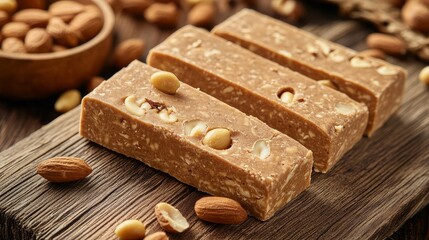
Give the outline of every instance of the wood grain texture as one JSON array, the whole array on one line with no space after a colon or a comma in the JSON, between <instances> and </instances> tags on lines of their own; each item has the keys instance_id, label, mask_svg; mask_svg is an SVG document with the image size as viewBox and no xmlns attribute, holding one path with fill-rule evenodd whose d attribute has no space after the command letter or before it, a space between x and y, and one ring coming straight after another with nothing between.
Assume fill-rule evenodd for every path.
<instances>
[{"instance_id":1,"label":"wood grain texture","mask_svg":"<svg viewBox=\"0 0 429 240\"><path fill-rule=\"evenodd\" d=\"M316 239L382 239L389 236L410 217L429 202L429 104L429 92L416 79L422 64L413 59L390 60L407 68L410 74L403 106L395 116L378 132L370 139L366 138L359 142L329 174L314 174L311 188L284 208L270 221L263 223L251 218L239 226L225 226L205 223L198 220L193 212L193 203L203 194L158 171L154 170L135 160L124 157L78 137L78 109L64 115L14 146L0 153L0 223L0 239L113 239L113 230L118 223L125 219L136 218L146 222L149 232L160 230L155 218L153 208L158 201L166 201L178 207L191 223L191 229L182 235L170 235L170 239ZM74 183L62 185L48 183L35 173L35 167L40 161L55 156L75 156L85 158L95 170L88 179ZM358 50L365 49L363 40L369 30L353 21L341 21L332 16L321 16L317 8L309 14L313 19L303 28ZM0 120L2 132L0 146L13 144L3 137L12 131L5 126L13 126L12 123L21 124L25 130L15 129L14 133L21 137L39 126L39 119L47 117L37 111L51 106L46 102L47 106L32 106L36 111L29 115L19 110L19 104L0 105ZM149 47L167 36L169 31L152 33L149 26L140 28L144 23L124 16L118 23L118 40L138 35L146 39ZM27 130L27 120L33 128ZM125 28L128 24L135 27Z\"/></svg>"}]
</instances>

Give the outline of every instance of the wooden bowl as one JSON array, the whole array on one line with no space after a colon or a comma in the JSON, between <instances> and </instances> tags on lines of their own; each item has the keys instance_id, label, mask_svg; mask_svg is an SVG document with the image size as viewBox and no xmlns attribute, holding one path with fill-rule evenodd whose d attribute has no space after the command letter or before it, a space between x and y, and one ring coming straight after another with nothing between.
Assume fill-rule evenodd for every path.
<instances>
[{"instance_id":1,"label":"wooden bowl","mask_svg":"<svg viewBox=\"0 0 429 240\"><path fill-rule=\"evenodd\" d=\"M0 51L0 96L11 99L21 99L19 100L44 98L54 94L60 93L68 89L77 88L82 85L84 81L99 73L109 53L112 43L112 35L115 17L109 5L103 0L79 0L79 2L86 4L92 3L101 10L104 20L104 24L102 30L91 40L79 46L64 51L58 52L38 54L17 54L7 53Z\"/></svg>"}]
</instances>

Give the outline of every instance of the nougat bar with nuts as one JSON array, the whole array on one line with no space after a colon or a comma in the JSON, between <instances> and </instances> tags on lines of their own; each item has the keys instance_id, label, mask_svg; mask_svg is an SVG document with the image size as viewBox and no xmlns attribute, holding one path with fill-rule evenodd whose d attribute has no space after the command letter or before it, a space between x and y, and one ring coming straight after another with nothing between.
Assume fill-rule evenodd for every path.
<instances>
[{"instance_id":1,"label":"nougat bar with nuts","mask_svg":"<svg viewBox=\"0 0 429 240\"><path fill-rule=\"evenodd\" d=\"M152 167L167 173L180 181L210 194L228 197L238 201L255 217L262 220L266 220L310 185L312 167L312 152L293 139L271 128L256 118L249 116L206 94L181 82L176 94L167 94L152 86L151 79L158 70L135 60L128 66L103 83L83 99L81 112L80 133L83 137L114 151L139 160ZM155 86L167 86L168 84L158 84Z\"/></svg>"},{"instance_id":2,"label":"nougat bar with nuts","mask_svg":"<svg viewBox=\"0 0 429 240\"><path fill-rule=\"evenodd\" d=\"M369 108L369 119L366 131L366 135L370 136L386 122L389 118L399 107L403 96L406 77L406 70L378 59L360 56L353 50L318 37L310 33L251 10L245 9L234 15L213 29L213 33L242 46L262 56L316 80L330 80L339 90L355 100L363 103Z\"/></svg>"},{"instance_id":3,"label":"nougat bar with nuts","mask_svg":"<svg viewBox=\"0 0 429 240\"><path fill-rule=\"evenodd\" d=\"M157 68L175 73L180 78L187 83L213 96L246 113L254 116L298 141L313 152L315 171L326 172L350 149L360 140L366 127L368 112L366 106L351 99L345 95L322 85L302 75L292 71L201 29L190 26L186 26L175 33L162 43L151 50L147 60L148 64Z\"/></svg>"}]
</instances>

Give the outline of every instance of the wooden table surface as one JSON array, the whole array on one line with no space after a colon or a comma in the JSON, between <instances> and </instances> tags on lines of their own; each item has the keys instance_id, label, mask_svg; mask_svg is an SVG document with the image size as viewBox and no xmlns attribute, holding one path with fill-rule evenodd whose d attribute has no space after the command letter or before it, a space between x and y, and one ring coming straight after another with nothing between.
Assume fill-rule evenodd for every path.
<instances>
[{"instance_id":1,"label":"wooden table surface","mask_svg":"<svg viewBox=\"0 0 429 240\"><path fill-rule=\"evenodd\" d=\"M0 151L5 150L59 116L53 109L54 98L39 101L23 102L19 102L7 100L0 100ZM299 24L303 28L339 43L353 48L357 50L361 50L365 48L364 40L366 35L373 30L370 26L353 21L337 18L335 8L322 5L316 5L308 4L307 7L309 13L304 23ZM147 44L147 50L163 39L174 30L165 30L159 31L155 28L146 24L140 19L127 16L118 16L116 41L118 41L132 37L140 37L145 39ZM411 206L407 206L409 208L404 211L404 216L395 220L401 222L394 222L392 229L396 229L402 224L401 228L388 238L391 239L429 239L429 206L425 207L404 223L410 212L418 210ZM422 105L421 102L417 103L418 98L428 99L429 90L417 82L417 74L424 64L412 57L408 57L401 59L389 59L389 61L406 67L409 72L409 80L408 87L412 89L407 91L419 92L415 94L408 93L407 107L412 108L421 108L415 110L425 113L421 115L429 118L429 102L426 100L426 105ZM110 68L106 68L103 74L107 77L114 73L117 70ZM259 10L268 14L272 13L264 6L259 6ZM426 121L424 131L422 136L428 137L428 126ZM411 149L403 149L411 154L416 153ZM226 13L219 17L220 20L230 13ZM413 103L412 97L416 98L416 104ZM145 59L147 51L141 59ZM6 160L0 158L0 163ZM0 232L0 240L2 235L5 233ZM412 141L426 141L418 139ZM393 130L395 126L389 126ZM3 174L0 171L0 178ZM415 142L417 146L420 143Z\"/></svg>"}]
</instances>

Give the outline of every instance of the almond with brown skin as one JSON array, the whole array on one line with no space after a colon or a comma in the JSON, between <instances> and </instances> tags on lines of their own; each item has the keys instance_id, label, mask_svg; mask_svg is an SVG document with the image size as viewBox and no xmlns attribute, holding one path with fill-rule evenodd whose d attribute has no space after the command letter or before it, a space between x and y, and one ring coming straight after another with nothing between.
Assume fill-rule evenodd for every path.
<instances>
[{"instance_id":1,"label":"almond with brown skin","mask_svg":"<svg viewBox=\"0 0 429 240\"><path fill-rule=\"evenodd\" d=\"M141 15L153 2L152 0L120 0L120 4L122 8L122 11L126 13L131 14Z\"/></svg>"},{"instance_id":2,"label":"almond with brown skin","mask_svg":"<svg viewBox=\"0 0 429 240\"><path fill-rule=\"evenodd\" d=\"M216 17L216 6L214 2L201 2L192 7L192 8L189 12L187 18L187 22L192 25L197 26L201 26L203 27L212 25Z\"/></svg>"},{"instance_id":3,"label":"almond with brown skin","mask_svg":"<svg viewBox=\"0 0 429 240\"><path fill-rule=\"evenodd\" d=\"M49 11L52 16L55 16L60 18L65 22L69 22L78 14L83 12L84 10L84 5L80 4L79 2L73 1L59 1L52 3L49 7Z\"/></svg>"},{"instance_id":4,"label":"almond with brown skin","mask_svg":"<svg viewBox=\"0 0 429 240\"><path fill-rule=\"evenodd\" d=\"M241 224L247 219L248 215L241 205L236 201L228 198L222 197L203 197L195 203L194 209L198 218L208 222L216 223L221 224Z\"/></svg>"},{"instance_id":5,"label":"almond with brown skin","mask_svg":"<svg viewBox=\"0 0 429 240\"><path fill-rule=\"evenodd\" d=\"M122 42L115 48L113 58L114 63L117 68L121 68L125 67L134 60L139 59L142 54L143 54L145 45L143 40L139 39L129 39Z\"/></svg>"},{"instance_id":6,"label":"almond with brown skin","mask_svg":"<svg viewBox=\"0 0 429 240\"><path fill-rule=\"evenodd\" d=\"M46 30L58 44L69 47L73 47L77 46L79 42L78 35L78 34L72 31L66 23L64 23L62 19L58 17L55 17L51 18L46 29Z\"/></svg>"},{"instance_id":7,"label":"almond with brown skin","mask_svg":"<svg viewBox=\"0 0 429 240\"><path fill-rule=\"evenodd\" d=\"M74 17L72 21L70 23L70 29L78 34L81 41L85 42L89 40L95 36L99 33L103 26L103 20L101 16L95 12L91 11L84 11L86 12L81 13Z\"/></svg>"},{"instance_id":8,"label":"almond with brown skin","mask_svg":"<svg viewBox=\"0 0 429 240\"><path fill-rule=\"evenodd\" d=\"M405 43L400 39L396 37L390 35L379 33L374 33L367 36L366 42L369 47L381 50L386 53L392 55L401 55L405 54L407 49Z\"/></svg>"},{"instance_id":9,"label":"almond with brown skin","mask_svg":"<svg viewBox=\"0 0 429 240\"><path fill-rule=\"evenodd\" d=\"M18 22L23 22L27 24L31 27L46 27L51 15L46 11L45 10L37 9L24 9L14 14L12 20Z\"/></svg>"},{"instance_id":10,"label":"almond with brown skin","mask_svg":"<svg viewBox=\"0 0 429 240\"><path fill-rule=\"evenodd\" d=\"M46 8L46 0L17 0L18 8L19 9L27 9L31 8L44 9Z\"/></svg>"},{"instance_id":11,"label":"almond with brown skin","mask_svg":"<svg viewBox=\"0 0 429 240\"><path fill-rule=\"evenodd\" d=\"M37 173L49 181L57 183L77 181L85 178L92 172L92 168L83 160L79 158L71 157L56 157L44 161L40 163L37 167Z\"/></svg>"},{"instance_id":12,"label":"almond with brown skin","mask_svg":"<svg viewBox=\"0 0 429 240\"><path fill-rule=\"evenodd\" d=\"M30 29L29 25L25 23L19 22L10 22L6 24L5 24L1 30L1 34L6 38L13 37L17 38L24 39L24 38Z\"/></svg>"},{"instance_id":13,"label":"almond with brown skin","mask_svg":"<svg viewBox=\"0 0 429 240\"><path fill-rule=\"evenodd\" d=\"M145 19L149 22L158 25L162 27L173 27L177 25L179 18L179 10L177 6L173 3L154 3L149 7L145 10L144 15Z\"/></svg>"},{"instance_id":14,"label":"almond with brown skin","mask_svg":"<svg viewBox=\"0 0 429 240\"><path fill-rule=\"evenodd\" d=\"M21 39L15 38L7 38L2 41L2 49L4 52L15 53L26 53L26 49L24 43Z\"/></svg>"},{"instance_id":15,"label":"almond with brown skin","mask_svg":"<svg viewBox=\"0 0 429 240\"><path fill-rule=\"evenodd\" d=\"M32 53L46 53L51 51L52 49L52 39L50 35L44 29L40 28L35 28L30 30L27 34L25 38L25 45L27 52Z\"/></svg>"},{"instance_id":16,"label":"almond with brown skin","mask_svg":"<svg viewBox=\"0 0 429 240\"><path fill-rule=\"evenodd\" d=\"M8 21L9 23L9 16L7 12L0 10L0 28L4 26Z\"/></svg>"},{"instance_id":17,"label":"almond with brown skin","mask_svg":"<svg viewBox=\"0 0 429 240\"><path fill-rule=\"evenodd\" d=\"M424 33L429 32L429 7L427 6L423 3L419 1L414 0L410 0L403 6L402 11L402 18L405 23L412 29L417 31L424 32Z\"/></svg>"}]
</instances>

